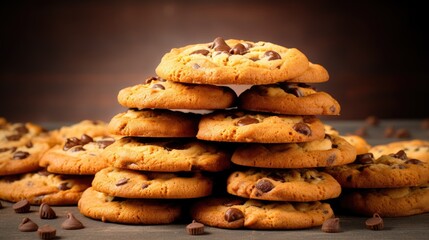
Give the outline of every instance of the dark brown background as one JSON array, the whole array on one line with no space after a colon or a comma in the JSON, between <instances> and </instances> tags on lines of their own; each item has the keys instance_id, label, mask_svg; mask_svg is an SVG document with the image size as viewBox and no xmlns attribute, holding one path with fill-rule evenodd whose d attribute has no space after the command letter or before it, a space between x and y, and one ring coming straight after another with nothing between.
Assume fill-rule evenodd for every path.
<instances>
[{"instance_id":1,"label":"dark brown background","mask_svg":"<svg viewBox=\"0 0 429 240\"><path fill-rule=\"evenodd\" d=\"M342 115L335 119L362 119L369 115L374 115L384 118L417 118L428 117L428 49L427 24L422 5L405 1L399 3L371 1L194 1L42 1L3 3L0 12L1 43L0 48L0 115L14 121L54 122L61 121L76 121L84 119L98 119L109 121L112 116L124 110L116 101L117 93L121 88L139 83L152 75L163 54L172 48L194 43L209 42L218 36L256 41L268 41L289 47L296 47L305 53L311 61L324 65L330 73L330 82L314 85L318 89L328 91L342 104Z\"/></svg>"}]
</instances>

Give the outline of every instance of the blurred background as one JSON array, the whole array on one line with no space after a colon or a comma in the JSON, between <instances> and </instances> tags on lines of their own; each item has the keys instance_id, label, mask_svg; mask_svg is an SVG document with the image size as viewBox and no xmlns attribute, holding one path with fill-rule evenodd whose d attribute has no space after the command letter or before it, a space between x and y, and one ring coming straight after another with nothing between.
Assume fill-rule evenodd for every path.
<instances>
[{"instance_id":1,"label":"blurred background","mask_svg":"<svg viewBox=\"0 0 429 240\"><path fill-rule=\"evenodd\" d=\"M108 121L116 114L126 110L117 103L117 93L122 88L140 83L154 74L161 57L172 48L197 43L211 42L215 37L234 38L252 41L266 41L301 50L313 62L321 64L330 72L329 82L314 85L317 89L327 91L340 102L342 109L341 115L333 119L362 119L370 115L386 118L424 118L429 116L428 98L429 94L428 59L428 28L423 5L412 1L270 1L199 0L175 1L148 1L9 1L1 3L0 18L1 36L0 43L0 115L11 121L56 122L68 122L86 119L97 119Z\"/></svg>"}]
</instances>

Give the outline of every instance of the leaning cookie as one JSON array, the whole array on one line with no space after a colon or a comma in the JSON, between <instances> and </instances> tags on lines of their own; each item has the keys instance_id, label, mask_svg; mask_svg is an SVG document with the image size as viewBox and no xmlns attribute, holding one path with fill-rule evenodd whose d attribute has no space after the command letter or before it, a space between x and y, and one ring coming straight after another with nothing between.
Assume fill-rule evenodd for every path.
<instances>
[{"instance_id":1,"label":"leaning cookie","mask_svg":"<svg viewBox=\"0 0 429 240\"><path fill-rule=\"evenodd\" d=\"M106 222L133 224L165 224L172 223L180 217L181 213L181 205L171 202L160 200L123 199L110 196L104 193L95 191L93 188L88 188L83 194L78 204L79 210L82 214L88 217Z\"/></svg>"},{"instance_id":2,"label":"leaning cookie","mask_svg":"<svg viewBox=\"0 0 429 240\"><path fill-rule=\"evenodd\" d=\"M340 106L338 102L326 92L317 91L308 85L303 83L296 83L282 82L282 83L267 85L254 85L249 89L240 94L238 106L241 109L253 111L269 112L281 114L300 115L340 115Z\"/></svg>"},{"instance_id":3,"label":"leaning cookie","mask_svg":"<svg viewBox=\"0 0 429 240\"><path fill-rule=\"evenodd\" d=\"M205 142L194 139L154 139L130 137L124 137L105 149L102 154L102 158L108 160L114 167L126 169L145 171L172 172L187 171L203 171L216 172L228 169L230 165L230 153L221 145L209 142Z\"/></svg>"},{"instance_id":4,"label":"leaning cookie","mask_svg":"<svg viewBox=\"0 0 429 240\"><path fill-rule=\"evenodd\" d=\"M301 75L309 68L309 64L308 60L304 54L295 48L288 48L267 42L255 42L231 39L225 40L219 37L210 43L206 43L190 45L180 48L175 48L164 55L156 69L156 73L161 77L173 81L189 83L210 84L268 84L292 79Z\"/></svg>"},{"instance_id":5,"label":"leaning cookie","mask_svg":"<svg viewBox=\"0 0 429 240\"><path fill-rule=\"evenodd\" d=\"M406 153L409 158L415 158L425 162L429 162L429 141L414 139L415 140L403 141L391 142L391 143L373 146L369 151L369 152L373 153L376 158L380 156L398 152L398 151L402 150Z\"/></svg>"},{"instance_id":6,"label":"leaning cookie","mask_svg":"<svg viewBox=\"0 0 429 240\"><path fill-rule=\"evenodd\" d=\"M383 155L376 160L371 153L358 155L355 161L351 164L340 166L326 168L325 170L330 174L340 183L342 187L349 188L395 188L413 186L418 186L427 183L429 180L429 164L416 159L409 159L403 150L398 152L399 153L388 155Z\"/></svg>"},{"instance_id":7,"label":"leaning cookie","mask_svg":"<svg viewBox=\"0 0 429 240\"><path fill-rule=\"evenodd\" d=\"M76 205L84 190L91 186L91 182L92 178L79 176L73 176L57 175L43 171L36 173L30 173L23 175L17 175L0 178L0 199L1 199L13 202L17 202L23 199L27 199L31 204L38 205L42 203L46 203L50 205Z\"/></svg>"},{"instance_id":8,"label":"leaning cookie","mask_svg":"<svg viewBox=\"0 0 429 240\"><path fill-rule=\"evenodd\" d=\"M429 184L427 183L422 185L413 187L370 189L363 189L355 190L340 197L340 204L342 208L359 215L371 216L376 213L383 217L398 217L414 215L429 212Z\"/></svg>"},{"instance_id":9,"label":"leaning cookie","mask_svg":"<svg viewBox=\"0 0 429 240\"><path fill-rule=\"evenodd\" d=\"M186 173L171 173L149 172L141 172L109 167L98 172L95 176L92 185L95 190L106 193L112 196L130 198L158 198L173 199L196 198L210 195L212 191L212 187L213 183L211 179L202 175L201 173L194 173L190 172Z\"/></svg>"},{"instance_id":10,"label":"leaning cookie","mask_svg":"<svg viewBox=\"0 0 429 240\"><path fill-rule=\"evenodd\" d=\"M169 81L158 77L153 77L146 80L144 84L140 84L125 88L119 91L118 98L118 102L123 106L129 108L137 108L141 109L146 108L171 109L224 109L234 106L237 97L235 93L230 87L223 86L188 84Z\"/></svg>"},{"instance_id":11,"label":"leaning cookie","mask_svg":"<svg viewBox=\"0 0 429 240\"><path fill-rule=\"evenodd\" d=\"M253 199L275 201L291 201L304 202L324 200L334 198L339 196L341 192L341 186L333 177L326 173L318 171L314 169L273 170L250 169L245 171L238 171L231 173L227 181L227 189L228 193L241 197Z\"/></svg>"},{"instance_id":12,"label":"leaning cookie","mask_svg":"<svg viewBox=\"0 0 429 240\"><path fill-rule=\"evenodd\" d=\"M335 136L325 135L325 139L301 143L267 144L251 143L239 146L234 152L232 156L232 162L239 165L263 168L308 168L334 166L342 165L350 163L354 161L356 157L356 149L339 136Z\"/></svg>"},{"instance_id":13,"label":"leaning cookie","mask_svg":"<svg viewBox=\"0 0 429 240\"><path fill-rule=\"evenodd\" d=\"M273 230L278 229L304 229L322 225L325 220L330 218L334 215L333 211L328 203L322 203L318 201L305 203L273 202L269 202L254 200L249 200L232 197L212 197L199 200L191 208L191 214L192 218L199 222L209 226L221 228L234 229L240 228Z\"/></svg>"},{"instance_id":14,"label":"leaning cookie","mask_svg":"<svg viewBox=\"0 0 429 240\"><path fill-rule=\"evenodd\" d=\"M112 118L108 126L109 132L116 135L127 136L152 137L196 137L200 115L191 113L187 113L160 109L144 109L140 110L136 109L129 109L128 111L118 114Z\"/></svg>"},{"instance_id":15,"label":"leaning cookie","mask_svg":"<svg viewBox=\"0 0 429 240\"><path fill-rule=\"evenodd\" d=\"M324 125L319 119L313 116L301 116L273 115L240 111L218 111L203 116L200 121L197 136L198 139L211 141L232 142L248 142L271 143L302 142L315 140L324 138Z\"/></svg>"},{"instance_id":16,"label":"leaning cookie","mask_svg":"<svg viewBox=\"0 0 429 240\"><path fill-rule=\"evenodd\" d=\"M92 138L84 133L80 138L75 137L66 139L68 140L62 145L57 145L46 152L41 159L39 165L45 168L50 172L60 174L91 175L93 175L100 170L109 166L108 160L102 157L101 154L106 147L115 142L114 138L105 136L101 137L96 137Z\"/></svg>"}]
</instances>

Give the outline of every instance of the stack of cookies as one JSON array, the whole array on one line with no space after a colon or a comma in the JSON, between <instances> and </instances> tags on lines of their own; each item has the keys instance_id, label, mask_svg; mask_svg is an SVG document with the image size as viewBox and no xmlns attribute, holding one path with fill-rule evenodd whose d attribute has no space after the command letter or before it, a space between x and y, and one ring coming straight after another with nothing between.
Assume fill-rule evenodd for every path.
<instances>
[{"instance_id":1,"label":"stack of cookies","mask_svg":"<svg viewBox=\"0 0 429 240\"><path fill-rule=\"evenodd\" d=\"M320 225L327 219L333 216L333 212L329 204L320 201L340 196L341 188L338 182L330 175L315 168L341 165L353 162L357 152L348 142L338 136L325 134L324 125L315 115L338 115L340 111L339 103L327 93L317 91L307 84L327 81L329 77L326 69L317 64L310 63L304 54L296 49L284 47L267 42L255 42L217 38L212 43L196 44L172 50L163 57L156 70L157 74L168 82L182 83L191 88L195 88L201 84L218 85L252 85L252 87L239 95L236 107L225 110L219 110L203 115L200 120L196 137L201 140L215 142L227 142L236 148L232 156L235 171L231 172L227 180L226 188L229 195L201 200L192 206L191 214L194 219L208 225L222 228L289 229L306 228ZM202 96L198 101L204 101L208 96ZM216 102L224 100L217 97Z\"/></svg>"},{"instance_id":2,"label":"stack of cookies","mask_svg":"<svg viewBox=\"0 0 429 240\"><path fill-rule=\"evenodd\" d=\"M99 141L91 137L105 136L107 127L106 123L86 120L71 126L66 126L50 132L44 131L40 126L30 123L23 124L19 123L12 123L2 120L1 126L0 175L8 175L0 179L0 198L8 201L15 202L25 199L30 203L36 205L44 203L51 205L73 205L77 203L83 191L91 185L92 176L76 176L83 174L95 174L100 161L96 154L107 144L106 138ZM83 136L78 140L75 135Z\"/></svg>"},{"instance_id":3,"label":"stack of cookies","mask_svg":"<svg viewBox=\"0 0 429 240\"><path fill-rule=\"evenodd\" d=\"M97 173L92 183L92 187L85 192L79 202L79 208L82 214L92 218L111 222L135 224L164 224L173 222L181 216L183 200L204 197L212 193L214 184L213 175L230 167L230 150L217 143L202 141L195 138L198 130L198 124L201 116L195 113L180 111L178 109L199 110L227 109L235 104L236 94L231 88L206 85L194 85L169 81L156 77L150 77L142 84L121 89L118 95L118 102L129 110L113 117L108 126L110 133L121 137L120 139L105 149L101 155L110 165Z\"/></svg>"}]
</instances>

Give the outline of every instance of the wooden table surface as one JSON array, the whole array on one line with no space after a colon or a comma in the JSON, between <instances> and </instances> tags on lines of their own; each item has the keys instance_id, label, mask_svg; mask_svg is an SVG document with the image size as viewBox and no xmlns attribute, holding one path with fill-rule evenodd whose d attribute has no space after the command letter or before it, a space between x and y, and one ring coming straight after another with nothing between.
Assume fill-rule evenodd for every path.
<instances>
[{"instance_id":1,"label":"wooden table surface","mask_svg":"<svg viewBox=\"0 0 429 240\"><path fill-rule=\"evenodd\" d=\"M323 233L319 227L310 229L298 230L271 231L251 230L230 230L206 227L206 234L198 236L187 235L185 228L188 222L168 225L151 226L129 225L110 223L105 223L87 218L80 214L76 206L53 206L58 218L50 220L40 219L38 215L38 206L31 206L31 213L18 214L13 212L12 203L2 201L3 208L0 209L0 239L38 239L37 232L19 232L18 226L24 217L28 217L40 226L48 223L57 229L57 239L152 239L156 240L165 239L266 239L272 240L277 239L402 239L429 239L429 213L407 217L391 218L384 218L385 229L380 231L367 230L364 223L367 217L361 217L351 216L347 214L339 215L342 232L338 233ZM402 139L388 138L383 137L384 130L388 125L397 128L405 128L409 130L413 138L429 139L429 130L423 130L420 126L421 120L405 120L401 121L387 120L382 120L379 126L369 128L367 140L371 145L389 142ZM343 134L352 133L358 128L365 125L363 121L331 121L325 120L324 122L333 126ZM64 230L60 227L68 212L72 212L85 225L85 229L75 230Z\"/></svg>"}]
</instances>

